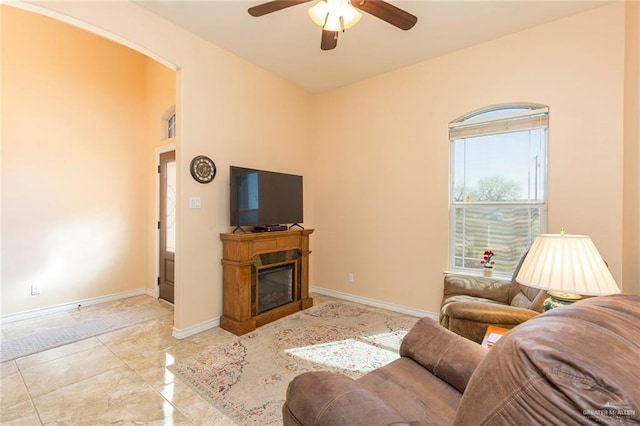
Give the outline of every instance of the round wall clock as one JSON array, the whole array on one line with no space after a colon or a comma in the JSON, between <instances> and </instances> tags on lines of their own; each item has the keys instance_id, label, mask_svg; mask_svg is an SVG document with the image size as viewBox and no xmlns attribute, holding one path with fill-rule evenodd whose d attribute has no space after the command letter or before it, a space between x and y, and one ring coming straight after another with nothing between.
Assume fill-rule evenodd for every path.
<instances>
[{"instance_id":1,"label":"round wall clock","mask_svg":"<svg viewBox=\"0 0 640 426\"><path fill-rule=\"evenodd\" d=\"M190 172L192 176L197 182L202 183L207 183L211 182L214 178L216 174L216 167L214 162L209 158L203 155L200 155L193 158L190 164Z\"/></svg>"}]
</instances>

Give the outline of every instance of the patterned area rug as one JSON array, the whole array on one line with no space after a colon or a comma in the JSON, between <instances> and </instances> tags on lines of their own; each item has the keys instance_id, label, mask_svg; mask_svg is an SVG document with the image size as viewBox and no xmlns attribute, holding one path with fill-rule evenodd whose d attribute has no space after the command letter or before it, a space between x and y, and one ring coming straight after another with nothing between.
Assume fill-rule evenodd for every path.
<instances>
[{"instance_id":1,"label":"patterned area rug","mask_svg":"<svg viewBox=\"0 0 640 426\"><path fill-rule=\"evenodd\" d=\"M226 415L242 425L276 425L282 422L281 411L288 383L296 376L304 372L321 370L339 372L357 378L398 358L398 351L401 340L409 329L417 322L418 318L388 311L340 301L324 303L266 325L230 343L212 347L169 367L172 372L187 383Z\"/></svg>"},{"instance_id":2,"label":"patterned area rug","mask_svg":"<svg viewBox=\"0 0 640 426\"><path fill-rule=\"evenodd\" d=\"M82 320L75 324L57 327L15 338L5 339L0 342L0 362L8 361L98 335L104 333L113 331L146 321L152 320L172 313L172 308L163 304L148 304L141 306L128 308L127 311L108 315L98 318Z\"/></svg>"}]
</instances>

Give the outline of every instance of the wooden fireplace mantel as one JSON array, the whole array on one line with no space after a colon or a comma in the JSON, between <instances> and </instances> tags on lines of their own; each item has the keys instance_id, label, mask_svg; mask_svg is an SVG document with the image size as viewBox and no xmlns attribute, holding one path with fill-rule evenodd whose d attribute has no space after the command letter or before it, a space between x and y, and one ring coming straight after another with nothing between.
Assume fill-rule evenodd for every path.
<instances>
[{"instance_id":1,"label":"wooden fireplace mantel","mask_svg":"<svg viewBox=\"0 0 640 426\"><path fill-rule=\"evenodd\" d=\"M223 244L223 314L220 319L220 327L237 335L246 334L260 326L293 313L313 306L313 299L309 297L308 285L309 267L309 235L315 230L311 229L256 233L245 233L241 234L225 233L219 234ZM252 269L255 265L256 256L272 253L286 252L291 250L297 250L299 254L295 260L296 273L294 280L294 301L258 314L254 308L255 294L252 301Z\"/></svg>"}]
</instances>

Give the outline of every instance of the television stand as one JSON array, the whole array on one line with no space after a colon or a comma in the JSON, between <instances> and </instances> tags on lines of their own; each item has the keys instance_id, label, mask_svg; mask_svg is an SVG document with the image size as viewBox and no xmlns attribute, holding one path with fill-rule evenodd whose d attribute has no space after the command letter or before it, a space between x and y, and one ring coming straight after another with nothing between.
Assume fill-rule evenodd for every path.
<instances>
[{"instance_id":1,"label":"television stand","mask_svg":"<svg viewBox=\"0 0 640 426\"><path fill-rule=\"evenodd\" d=\"M298 227L303 230L306 229L300 225L301 224L295 223L291 225L290 225L288 229L290 230L295 227Z\"/></svg>"}]
</instances>

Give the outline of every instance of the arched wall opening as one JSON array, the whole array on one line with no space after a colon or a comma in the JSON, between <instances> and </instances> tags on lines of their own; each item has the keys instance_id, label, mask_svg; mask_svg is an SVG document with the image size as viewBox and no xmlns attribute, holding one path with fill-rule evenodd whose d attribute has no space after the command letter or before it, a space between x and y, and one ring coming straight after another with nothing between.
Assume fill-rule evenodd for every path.
<instances>
[{"instance_id":1,"label":"arched wall opening","mask_svg":"<svg viewBox=\"0 0 640 426\"><path fill-rule=\"evenodd\" d=\"M175 65L139 46L107 31L59 13L28 4L2 5L2 102L3 106L2 229L3 262L2 277L2 315L28 312L36 314L85 301L91 303L145 292L152 295L156 292L154 250L156 205L155 194L155 149L168 142L158 134L158 125L168 108L176 108L178 73ZM32 297L29 289L35 285L41 293Z\"/></svg>"}]
</instances>

